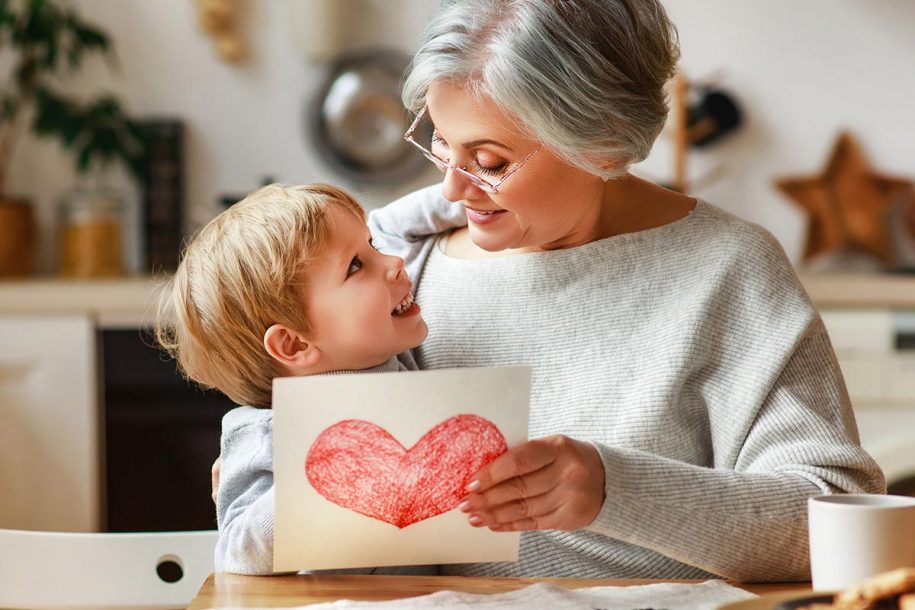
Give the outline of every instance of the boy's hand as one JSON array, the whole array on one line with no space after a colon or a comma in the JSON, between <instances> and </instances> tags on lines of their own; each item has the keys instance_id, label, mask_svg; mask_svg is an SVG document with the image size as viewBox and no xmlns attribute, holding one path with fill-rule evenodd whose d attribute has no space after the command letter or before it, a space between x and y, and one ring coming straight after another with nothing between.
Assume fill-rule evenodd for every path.
<instances>
[{"instance_id":1,"label":"boy's hand","mask_svg":"<svg viewBox=\"0 0 915 610\"><path fill-rule=\"evenodd\" d=\"M461 511L467 513L470 524L476 527L488 527L494 531L507 531L557 529L570 531L580 529L591 524L601 509L605 497L603 464L597 449L591 444L560 435L556 435L527 442L506 452L481 469L474 478L468 488L469 494L459 506Z\"/></svg>"},{"instance_id":2,"label":"boy's hand","mask_svg":"<svg viewBox=\"0 0 915 610\"><path fill-rule=\"evenodd\" d=\"M221 461L221 456L218 456L211 468L211 481L212 499L215 505L217 499L217 493L219 484Z\"/></svg>"}]
</instances>

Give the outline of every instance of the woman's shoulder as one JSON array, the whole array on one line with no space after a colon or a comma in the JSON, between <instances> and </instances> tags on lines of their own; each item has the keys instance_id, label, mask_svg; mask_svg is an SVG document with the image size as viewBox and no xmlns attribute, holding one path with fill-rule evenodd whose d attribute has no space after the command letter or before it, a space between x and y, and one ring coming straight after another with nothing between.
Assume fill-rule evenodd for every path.
<instances>
[{"instance_id":1,"label":"woman's shoulder","mask_svg":"<svg viewBox=\"0 0 915 610\"><path fill-rule=\"evenodd\" d=\"M744 244L748 243L757 244L762 247L776 247L781 251L781 247L775 237L766 229L760 225L741 218L726 210L702 199L697 199L697 204L694 212L701 221L698 225L701 229L710 234L717 234L719 243L729 245Z\"/></svg>"},{"instance_id":2,"label":"woman's shoulder","mask_svg":"<svg viewBox=\"0 0 915 610\"><path fill-rule=\"evenodd\" d=\"M781 244L770 231L759 225L740 218L733 214L703 200L698 200L693 214L698 215L686 237L693 240L717 260L732 265L758 265L762 264L779 268L791 268L790 262Z\"/></svg>"},{"instance_id":3,"label":"woman's shoulder","mask_svg":"<svg viewBox=\"0 0 915 610\"><path fill-rule=\"evenodd\" d=\"M699 244L698 253L706 264L695 270L705 278L705 282L717 286L727 298L736 301L746 299L757 303L768 302L774 307L794 308L799 307L805 311L812 310L809 298L780 242L764 227L742 219L709 203L700 200L694 213L699 213L695 227L694 243Z\"/></svg>"}]
</instances>

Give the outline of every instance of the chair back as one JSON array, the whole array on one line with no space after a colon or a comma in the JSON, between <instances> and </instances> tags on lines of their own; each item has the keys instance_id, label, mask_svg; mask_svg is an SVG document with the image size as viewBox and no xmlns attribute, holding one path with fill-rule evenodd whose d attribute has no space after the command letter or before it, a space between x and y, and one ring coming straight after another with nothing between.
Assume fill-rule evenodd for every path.
<instances>
[{"instance_id":1,"label":"chair back","mask_svg":"<svg viewBox=\"0 0 915 610\"><path fill-rule=\"evenodd\" d=\"M217 531L133 533L80 533L46 532L0 529L0 608L42 609L117 608L185 608L214 568L214 553Z\"/></svg>"}]
</instances>

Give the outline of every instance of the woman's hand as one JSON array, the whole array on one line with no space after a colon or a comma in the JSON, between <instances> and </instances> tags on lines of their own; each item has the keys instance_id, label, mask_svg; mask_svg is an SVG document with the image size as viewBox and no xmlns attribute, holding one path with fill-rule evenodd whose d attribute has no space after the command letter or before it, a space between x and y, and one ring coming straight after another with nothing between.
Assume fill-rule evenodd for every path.
<instances>
[{"instance_id":1,"label":"woman's hand","mask_svg":"<svg viewBox=\"0 0 915 610\"><path fill-rule=\"evenodd\" d=\"M219 456L212 465L211 470L211 491L214 504L217 502L217 493L219 484L221 463L221 456Z\"/></svg>"},{"instance_id":2,"label":"woman's hand","mask_svg":"<svg viewBox=\"0 0 915 610\"><path fill-rule=\"evenodd\" d=\"M510 531L548 529L576 530L591 524L601 509L604 499L604 468L599 453L593 445L560 435L555 435L527 442L505 453L481 469L468 485L469 495L458 505L461 511L468 514L470 524L476 527L488 527L494 531Z\"/></svg>"}]
</instances>

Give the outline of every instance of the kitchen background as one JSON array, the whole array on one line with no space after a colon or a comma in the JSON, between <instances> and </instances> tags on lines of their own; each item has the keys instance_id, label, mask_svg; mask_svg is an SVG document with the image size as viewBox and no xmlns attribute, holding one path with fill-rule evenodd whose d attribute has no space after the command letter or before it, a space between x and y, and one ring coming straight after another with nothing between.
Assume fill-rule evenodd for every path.
<instances>
[{"instance_id":1,"label":"kitchen background","mask_svg":"<svg viewBox=\"0 0 915 610\"><path fill-rule=\"evenodd\" d=\"M665 3L680 31L683 71L693 80L708 80L730 91L743 109L744 126L711 148L690 154L690 173L699 179L719 167L718 180L694 193L772 231L794 261L800 261L806 221L804 214L773 187L775 177L814 173L824 165L839 130L847 129L856 137L874 167L889 174L915 178L915 78L915 3L908 0L810 0L790 3L754 2L750 0L669 0ZM309 43L324 16L344 18L347 40L410 52L435 2L430 0L249 0L239 3L239 34L249 55L237 65L220 60L213 39L198 28L200 4L192 0L139 1L75 0L82 15L111 34L119 60L113 72L102 60L93 60L67 85L88 93L111 89L136 117L170 117L185 122L186 227L189 232L215 215L223 194L245 194L267 176L283 182L339 181L361 193L367 206L381 205L418 184L435 181L435 174L385 186L358 184L332 171L309 142L306 112L328 72L325 62L314 61L315 47L333 50L333 44ZM35 201L41 233L38 267L45 272L53 269L55 208L77 182L70 160L54 142L25 137L14 157L7 192L27 194ZM138 197L125 177L117 171L109 181L129 191L126 258L129 269L140 268ZM670 138L662 138L640 170L650 177L669 180L672 169Z\"/></svg>"},{"instance_id":2,"label":"kitchen background","mask_svg":"<svg viewBox=\"0 0 915 610\"><path fill-rule=\"evenodd\" d=\"M150 316L145 210L149 197L120 166L86 179L75 173L73 159L57 142L25 134L17 146L3 192L30 198L38 227L32 277L0 281L0 479L0 489L9 490L0 507L0 527L87 530L177 529L213 526L208 494L208 467L218 449L218 420L227 405L221 397L188 388L138 332ZM682 69L693 89L682 101L692 109L711 91L731 102L718 138L703 146L682 147L674 118L648 158L634 172L664 183L684 182L690 192L768 229L780 240L825 318L843 367L867 447L888 471L898 493L915 493L915 278L876 272L873 259L864 264L872 272L860 275L861 259L832 261L830 274L812 275L804 268L810 215L775 185L780 179L821 175L835 149L840 132L849 133L874 171L900 184L915 180L915 36L915 3L908 0L806 0L790 3L747 0L664 0L681 36ZM371 162L389 155L399 159L400 132L392 131L391 110L380 94L370 101L378 116L341 140L315 129L318 100L347 94L346 79L331 79L343 55L365 50L374 71L363 82L375 95L391 85L385 78L393 52L410 53L436 1L427 0L71 0L79 15L111 36L117 62L88 57L77 74L61 83L61 89L85 98L112 91L132 118L181 124L180 180L170 183L180 195L176 200L186 236L266 179L291 183L324 181L342 184L355 192L367 207L376 207L441 176L409 148L402 167L372 175L341 164L318 142L353 145ZM61 206L80 187L103 184L121 196L124 276L91 282L58 280ZM911 253L915 236L915 203L911 203L911 235L892 227L899 251ZM0 45L0 85L5 83L14 57ZM883 267L913 267L915 260L901 256ZM215 6L231 7L228 18L206 13Z\"/></svg>"}]
</instances>

